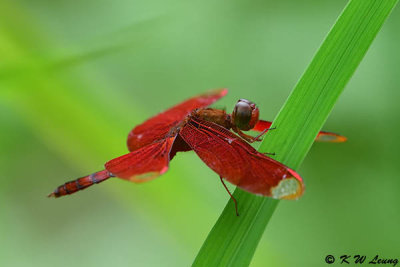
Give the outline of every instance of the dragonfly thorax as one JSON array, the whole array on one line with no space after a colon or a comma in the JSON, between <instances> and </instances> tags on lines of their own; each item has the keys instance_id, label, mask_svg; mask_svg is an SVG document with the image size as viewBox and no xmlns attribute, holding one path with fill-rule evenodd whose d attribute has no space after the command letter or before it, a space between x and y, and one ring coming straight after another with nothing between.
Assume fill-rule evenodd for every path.
<instances>
[{"instance_id":1,"label":"dragonfly thorax","mask_svg":"<svg viewBox=\"0 0 400 267\"><path fill-rule=\"evenodd\" d=\"M222 110L210 108L201 108L203 109L198 109L194 111L194 116L198 117L203 120L215 123L227 129L231 129L231 116L224 111L226 110Z\"/></svg>"}]
</instances>

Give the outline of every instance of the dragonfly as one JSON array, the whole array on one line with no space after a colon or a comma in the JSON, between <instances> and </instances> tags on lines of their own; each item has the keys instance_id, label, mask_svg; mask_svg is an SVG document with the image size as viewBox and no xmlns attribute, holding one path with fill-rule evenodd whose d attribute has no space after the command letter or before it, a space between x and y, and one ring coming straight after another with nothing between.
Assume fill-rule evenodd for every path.
<instances>
[{"instance_id":1,"label":"dragonfly","mask_svg":"<svg viewBox=\"0 0 400 267\"><path fill-rule=\"evenodd\" d=\"M281 199L297 199L304 193L304 184L302 178L297 172L272 158L268 154L259 152L249 144L261 141L261 137L271 129L272 122L259 119L259 110L256 104L246 99L239 99L230 115L224 110L207 107L227 94L228 89L218 89L191 98L169 109L154 116L132 129L128 136L127 143L129 153L111 160L105 163L105 169L65 183L57 188L47 196L57 198L62 196L69 195L114 177L137 183L147 182L163 174L168 170L170 161L174 158L177 152L194 151L206 165L218 174L223 185L234 202L237 214L237 202L228 189L224 181L225 180L248 192L258 195ZM330 132L320 131L316 137L316 141L331 142L346 142L346 137ZM251 130L259 133L255 137L243 132Z\"/></svg>"}]
</instances>

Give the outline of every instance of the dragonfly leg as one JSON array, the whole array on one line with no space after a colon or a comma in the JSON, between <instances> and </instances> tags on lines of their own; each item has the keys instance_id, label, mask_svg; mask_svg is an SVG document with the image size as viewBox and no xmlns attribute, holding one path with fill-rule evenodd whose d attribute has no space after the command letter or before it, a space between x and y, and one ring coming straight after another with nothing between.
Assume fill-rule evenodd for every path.
<instances>
[{"instance_id":1,"label":"dragonfly leg","mask_svg":"<svg viewBox=\"0 0 400 267\"><path fill-rule=\"evenodd\" d=\"M261 139L258 139L263 135L269 130L275 130L276 128L277 127L273 127L271 128L267 128L265 129L259 134L255 137L254 137L257 141L261 141Z\"/></svg>"},{"instance_id":2,"label":"dragonfly leg","mask_svg":"<svg viewBox=\"0 0 400 267\"><path fill-rule=\"evenodd\" d=\"M232 127L233 130L241 137L245 140L250 143L252 143L256 141L260 141L262 140L257 140L255 137L248 135L244 133L239 129L235 127Z\"/></svg>"},{"instance_id":3,"label":"dragonfly leg","mask_svg":"<svg viewBox=\"0 0 400 267\"><path fill-rule=\"evenodd\" d=\"M275 156L276 154L274 151L273 153L267 152L263 152L263 154L271 156Z\"/></svg>"},{"instance_id":4,"label":"dragonfly leg","mask_svg":"<svg viewBox=\"0 0 400 267\"><path fill-rule=\"evenodd\" d=\"M254 137L246 134L244 133L239 129L235 127L236 128L232 128L236 133L248 142L251 143L258 141L262 141L262 139L260 139L261 136L265 134L268 130L273 130L277 128L275 127L271 128L267 128L262 131L261 133Z\"/></svg>"},{"instance_id":5,"label":"dragonfly leg","mask_svg":"<svg viewBox=\"0 0 400 267\"><path fill-rule=\"evenodd\" d=\"M230 192L223 180L222 176L220 176L220 179L224 187L230 196L233 201L234 201L235 207L236 215L239 216L238 210L238 206L237 201Z\"/></svg>"}]
</instances>

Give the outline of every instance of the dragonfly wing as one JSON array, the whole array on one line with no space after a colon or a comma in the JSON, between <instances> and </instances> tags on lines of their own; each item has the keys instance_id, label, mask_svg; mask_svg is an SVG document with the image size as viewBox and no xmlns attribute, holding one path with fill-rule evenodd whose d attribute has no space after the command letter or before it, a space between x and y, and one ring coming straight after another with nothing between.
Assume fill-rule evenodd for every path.
<instances>
[{"instance_id":1,"label":"dragonfly wing","mask_svg":"<svg viewBox=\"0 0 400 267\"><path fill-rule=\"evenodd\" d=\"M344 142L348 139L346 137L335 133L323 131L320 131L317 136L315 140L315 141L324 142L333 142L335 143ZM259 132L261 132L271 127L272 122L269 121L259 120L255 126L252 130Z\"/></svg>"},{"instance_id":2,"label":"dragonfly wing","mask_svg":"<svg viewBox=\"0 0 400 267\"><path fill-rule=\"evenodd\" d=\"M129 132L127 143L129 151L133 151L156 141L164 139L169 132L171 128L178 125L193 109L207 107L222 97L227 94L227 89L220 89L218 90L214 90L209 92L189 99L149 119L143 123L137 126Z\"/></svg>"},{"instance_id":3,"label":"dragonfly wing","mask_svg":"<svg viewBox=\"0 0 400 267\"><path fill-rule=\"evenodd\" d=\"M231 183L251 193L282 199L296 199L302 195L304 188L301 177L295 171L257 151L242 139L224 128L214 123L192 118L181 130L179 134L208 166L222 177Z\"/></svg>"},{"instance_id":4,"label":"dragonfly wing","mask_svg":"<svg viewBox=\"0 0 400 267\"><path fill-rule=\"evenodd\" d=\"M317 136L315 140L321 142L329 142L338 143L345 142L347 141L347 137L335 133L323 131L320 131Z\"/></svg>"},{"instance_id":5,"label":"dragonfly wing","mask_svg":"<svg viewBox=\"0 0 400 267\"><path fill-rule=\"evenodd\" d=\"M269 121L259 120L256 124L254 128L250 130L261 132L265 130L266 129L270 128L272 124L273 123Z\"/></svg>"},{"instance_id":6,"label":"dragonfly wing","mask_svg":"<svg viewBox=\"0 0 400 267\"><path fill-rule=\"evenodd\" d=\"M168 169L170 158L170 152L176 137L170 137L158 142L153 143L138 149L134 151L109 161L105 165L106 170L111 174L117 177L137 183L145 182L153 179L166 172Z\"/></svg>"}]
</instances>

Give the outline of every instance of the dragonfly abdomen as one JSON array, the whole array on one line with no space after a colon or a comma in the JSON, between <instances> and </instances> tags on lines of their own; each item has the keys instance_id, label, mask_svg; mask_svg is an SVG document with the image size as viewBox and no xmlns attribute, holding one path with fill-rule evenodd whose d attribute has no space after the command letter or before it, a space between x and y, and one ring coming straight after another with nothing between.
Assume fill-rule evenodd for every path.
<instances>
[{"instance_id":1,"label":"dragonfly abdomen","mask_svg":"<svg viewBox=\"0 0 400 267\"><path fill-rule=\"evenodd\" d=\"M67 182L64 184L56 188L52 193L47 196L50 197L56 197L54 198L60 197L66 195L72 194L76 192L84 189L93 185L104 181L111 177L114 177L111 173L106 170L101 170L103 171L96 172L90 175L83 177Z\"/></svg>"}]
</instances>

